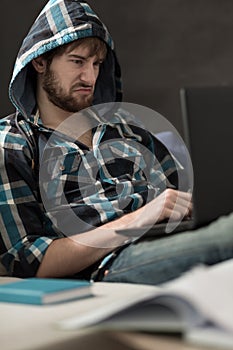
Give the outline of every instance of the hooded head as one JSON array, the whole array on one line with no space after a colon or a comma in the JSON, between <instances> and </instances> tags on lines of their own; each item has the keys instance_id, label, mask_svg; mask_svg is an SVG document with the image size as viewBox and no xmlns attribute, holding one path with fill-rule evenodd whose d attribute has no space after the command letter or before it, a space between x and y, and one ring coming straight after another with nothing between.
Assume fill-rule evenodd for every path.
<instances>
[{"instance_id":1,"label":"hooded head","mask_svg":"<svg viewBox=\"0 0 233 350\"><path fill-rule=\"evenodd\" d=\"M10 98L19 113L23 115L28 120L36 106L35 83L35 75L32 68L31 61L36 58L59 46L67 44L82 38L93 37L97 37L105 42L108 48L106 58L104 62L101 66L100 72L96 83L93 104L121 101L122 96L121 91L121 77L120 68L115 54L113 41L106 27L100 20L87 3L74 0L50 0L38 16L24 40L18 54L9 88L9 92Z\"/></svg>"}]
</instances>

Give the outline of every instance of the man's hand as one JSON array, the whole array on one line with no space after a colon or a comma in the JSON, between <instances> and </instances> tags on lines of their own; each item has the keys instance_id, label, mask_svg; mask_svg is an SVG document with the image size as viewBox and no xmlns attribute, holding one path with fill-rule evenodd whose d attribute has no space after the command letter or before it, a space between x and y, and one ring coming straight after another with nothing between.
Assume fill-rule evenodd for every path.
<instances>
[{"instance_id":1,"label":"man's hand","mask_svg":"<svg viewBox=\"0 0 233 350\"><path fill-rule=\"evenodd\" d=\"M183 192L171 189L166 189L161 195L154 199L152 205L155 206L161 206L161 212L158 218L158 221L162 221L166 219L168 219L176 221L181 220L185 217L191 216L192 208L191 194L186 192Z\"/></svg>"},{"instance_id":2,"label":"man's hand","mask_svg":"<svg viewBox=\"0 0 233 350\"><path fill-rule=\"evenodd\" d=\"M158 223L164 220L168 219L174 221L181 221L185 217L191 216L192 208L191 193L183 192L171 189L166 189L164 192L143 207L132 213L126 215L119 220L118 225L120 224L120 229L126 228L126 224L128 229L135 228L140 228L150 226L157 222ZM114 222L111 224L114 225Z\"/></svg>"}]
</instances>

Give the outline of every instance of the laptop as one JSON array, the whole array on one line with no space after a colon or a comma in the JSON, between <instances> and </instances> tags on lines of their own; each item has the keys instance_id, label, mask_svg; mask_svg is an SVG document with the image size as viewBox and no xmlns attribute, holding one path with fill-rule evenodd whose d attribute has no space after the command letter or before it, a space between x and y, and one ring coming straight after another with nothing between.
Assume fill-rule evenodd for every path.
<instances>
[{"instance_id":1,"label":"laptop","mask_svg":"<svg viewBox=\"0 0 233 350\"><path fill-rule=\"evenodd\" d=\"M198 87L182 88L180 92L182 120L184 128L184 140L189 151L191 157L194 175L193 202L193 211L192 218L182 221L176 225L174 222L174 230L168 230L168 234L174 234L178 232L182 232L204 226L223 215L227 215L233 211L233 104L233 87L228 86L224 87L220 86L216 87L212 87ZM142 228L142 239L149 238L160 237L166 235L168 225L165 223L158 223L148 229ZM140 237L140 229L132 230L121 231L125 234L131 237L136 235Z\"/></svg>"}]
</instances>

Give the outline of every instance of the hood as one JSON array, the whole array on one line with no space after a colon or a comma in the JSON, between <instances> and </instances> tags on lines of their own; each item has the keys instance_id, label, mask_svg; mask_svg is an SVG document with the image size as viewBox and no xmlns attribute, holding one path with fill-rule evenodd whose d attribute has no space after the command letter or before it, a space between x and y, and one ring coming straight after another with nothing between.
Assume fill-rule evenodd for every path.
<instances>
[{"instance_id":1,"label":"hood","mask_svg":"<svg viewBox=\"0 0 233 350\"><path fill-rule=\"evenodd\" d=\"M35 89L35 74L30 63L33 59L59 46L69 43L78 39L93 36L97 37L104 41L107 45L108 51L106 59L102 65L100 71L96 84L93 104L121 101L122 97L121 88L121 74L120 69L114 49L113 41L106 27L86 2L81 2L74 0L49 0L35 21L23 42L17 57L9 89L9 96L17 111L25 118L31 120L31 115L36 106Z\"/></svg>"}]
</instances>

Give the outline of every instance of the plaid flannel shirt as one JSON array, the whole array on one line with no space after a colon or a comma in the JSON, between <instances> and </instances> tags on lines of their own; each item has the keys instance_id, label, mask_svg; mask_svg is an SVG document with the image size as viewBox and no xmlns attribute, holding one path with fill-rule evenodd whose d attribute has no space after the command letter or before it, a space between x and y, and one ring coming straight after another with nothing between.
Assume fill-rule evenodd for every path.
<instances>
[{"instance_id":1,"label":"plaid flannel shirt","mask_svg":"<svg viewBox=\"0 0 233 350\"><path fill-rule=\"evenodd\" d=\"M93 148L90 149L80 142L67 139L61 139L60 133L51 139L51 131L41 125L36 127L37 139L40 154L43 177L40 188L38 186L38 175L32 169L32 161L27 140L22 135L16 126L14 117L10 116L0 121L0 155L1 159L0 180L0 233L1 261L9 273L18 276L31 276L35 274L49 245L53 240L71 234L86 231L90 227L97 227L133 211L142 206L157 195L167 187L177 186L176 166L173 159L165 147L147 131L134 125L128 125L123 118L120 122L108 123L100 123L93 131ZM69 214L71 210L79 220L79 225L72 226L69 222ZM24 120L23 125L29 133L32 132Z\"/></svg>"}]
</instances>

